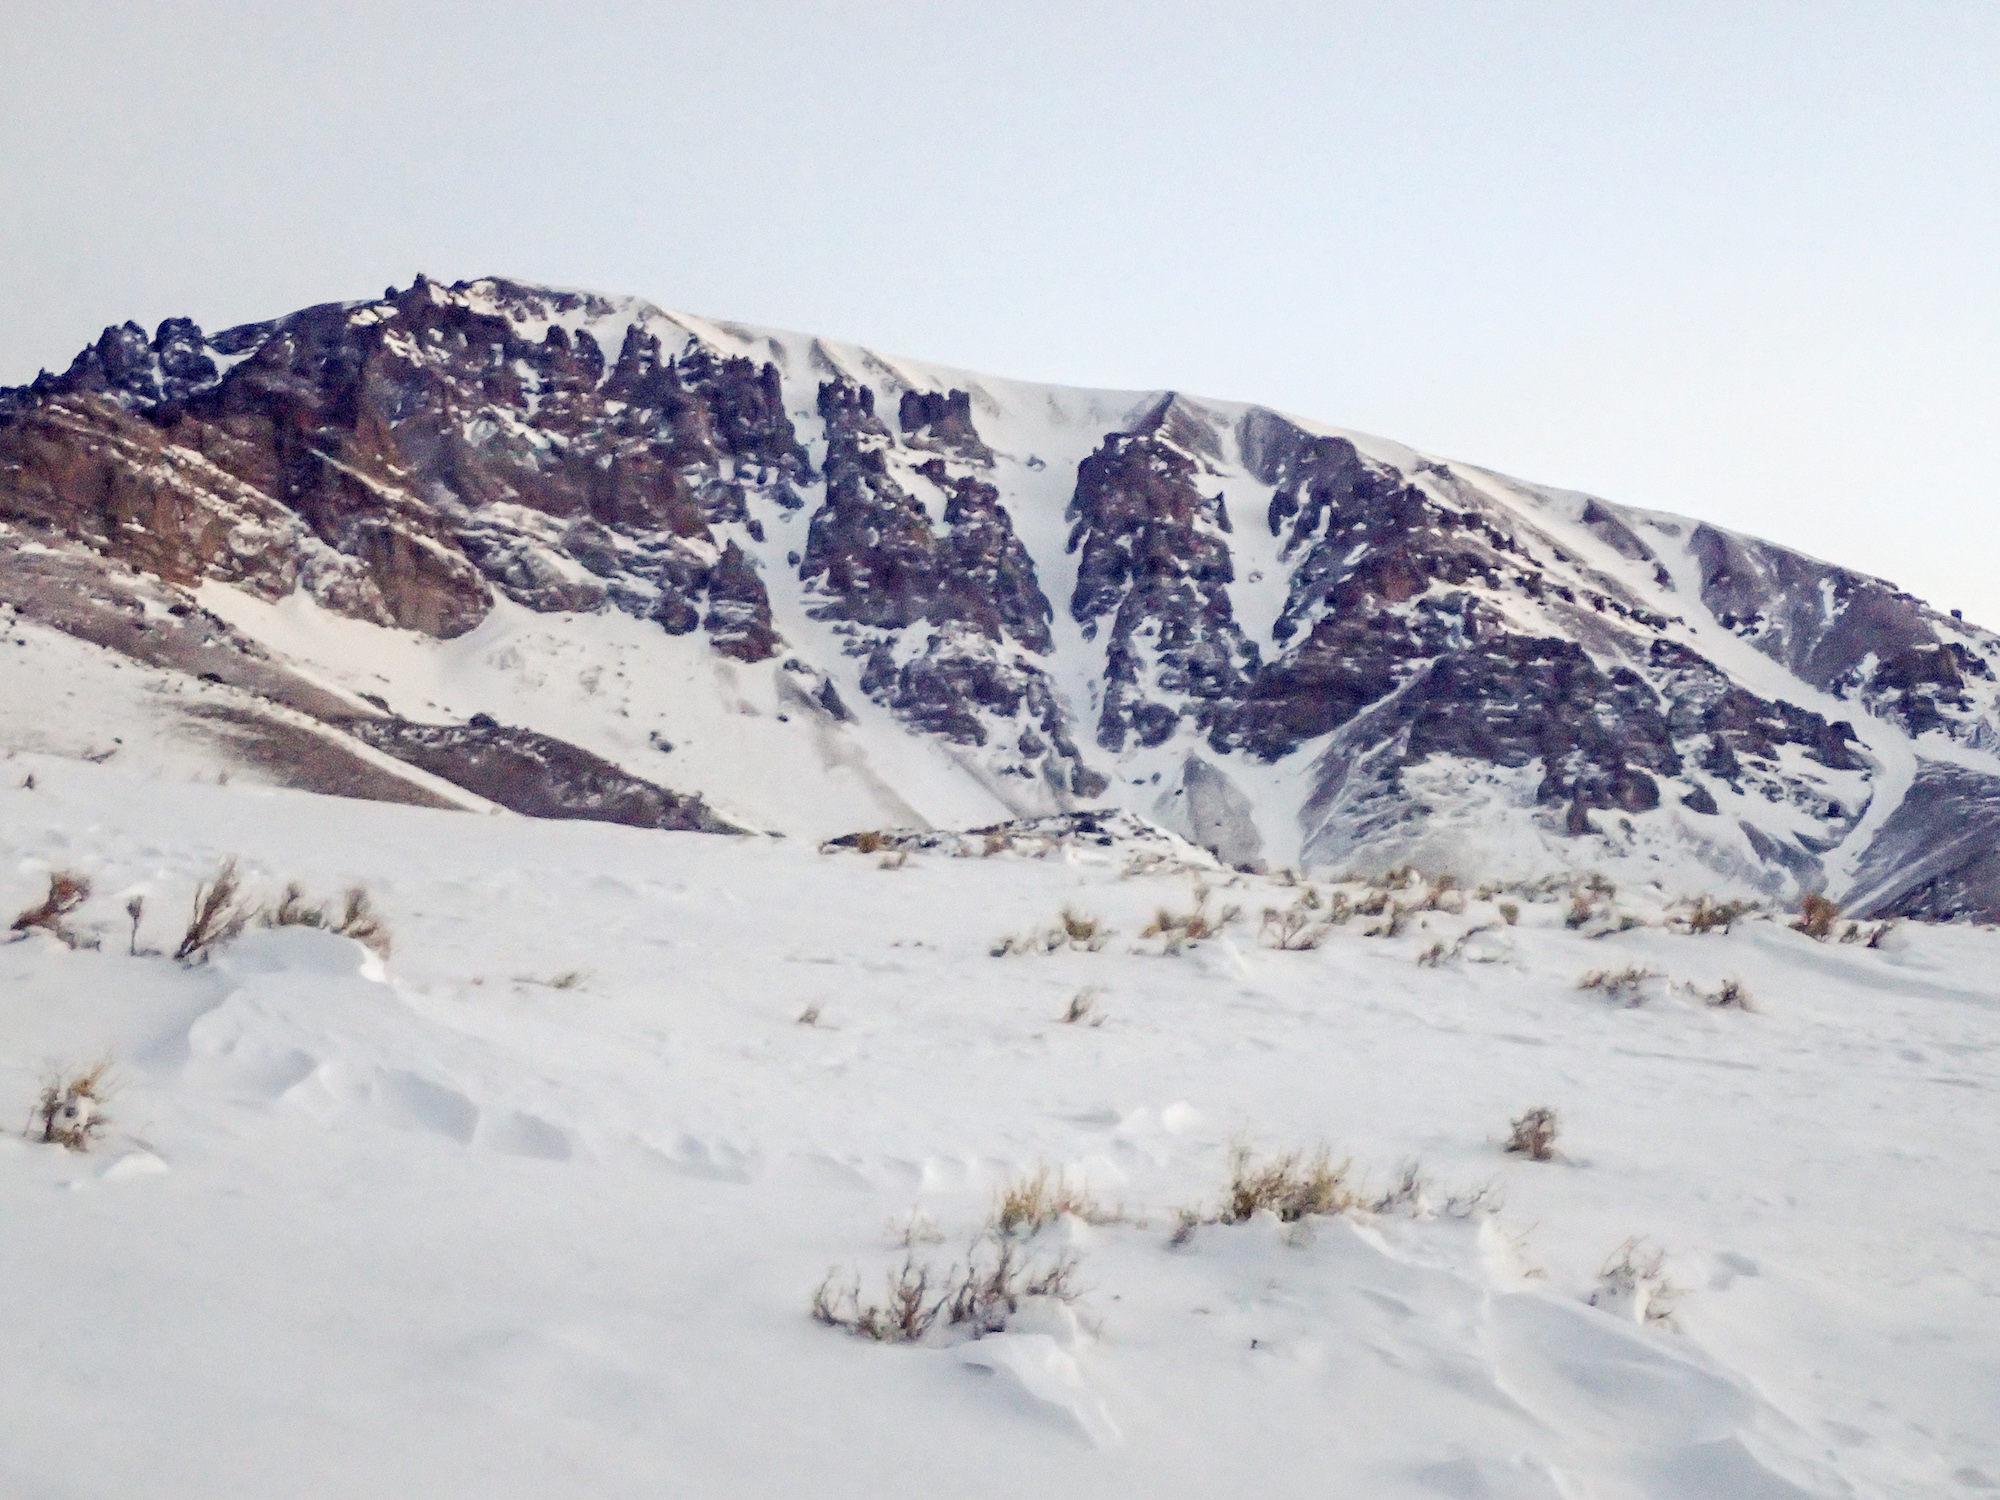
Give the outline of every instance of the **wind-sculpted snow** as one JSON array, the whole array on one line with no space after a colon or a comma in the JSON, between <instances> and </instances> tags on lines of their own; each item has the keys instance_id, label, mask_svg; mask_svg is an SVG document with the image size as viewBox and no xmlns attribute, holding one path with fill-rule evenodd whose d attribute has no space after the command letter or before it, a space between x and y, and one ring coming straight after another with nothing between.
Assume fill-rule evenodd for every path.
<instances>
[{"instance_id":1,"label":"wind-sculpted snow","mask_svg":"<svg viewBox=\"0 0 2000 1500\"><path fill-rule=\"evenodd\" d=\"M1373 1499L1931 1500L2000 1486L1995 1278L2000 1010L1991 928L1916 924L1820 944L1767 910L1697 934L1690 906L1581 880L1482 892L1409 877L1342 886L1241 873L1121 811L813 845L343 801L260 785L161 779L142 764L20 750L0 780L1 1252L0 1493L208 1500L221 1493L331 1500L808 1495L816 1497L1354 1495ZM1073 1266L1068 1286L903 1343L866 1341L812 1319L813 1291L830 1277L874 1300L906 1264L941 1293L971 1254L991 1268L1001 1235L1017 1264ZM387 931L370 947L322 926L257 924L192 968L170 958L200 884L233 855L250 902L313 910L362 884ZM92 1150L70 1151L21 1131L44 1085L108 1057L113 1081ZM1238 1208L1233 1176L1325 1147L1329 1189L1312 1203ZM998 1196L1044 1173L1070 1205L1038 1226L992 1227ZM3 924L45 898L52 871L89 884L61 936ZM1503 1150L1511 1122L1541 1104L1559 1123L1546 1161ZM1282 948L1264 910L1303 912L1311 944ZM1629 970L1645 979L1615 994L1580 977Z\"/></svg>"},{"instance_id":2,"label":"wind-sculpted snow","mask_svg":"<svg viewBox=\"0 0 2000 1500\"><path fill-rule=\"evenodd\" d=\"M1922 756L2000 776L2000 642L1876 580L1715 526L1531 485L1266 410L1162 392L1093 392L989 379L812 338L673 314L642 301L483 280L446 287L422 280L371 302L325 305L206 338L188 322L110 329L66 370L0 397L0 546L37 544L159 575L318 678L379 697L414 722L506 683L510 720L586 749L643 781L670 780L739 824L815 837L882 824L960 827L1111 804L1154 816L1243 862L1393 865L1417 854L1463 872L1613 868L1678 887L1841 892L1908 842L1880 839ZM495 635L519 609L549 620L534 653L450 649ZM607 680L585 654L616 638L629 691L573 693L560 674ZM1976 880L1932 901L1933 914L1990 914Z\"/></svg>"}]
</instances>

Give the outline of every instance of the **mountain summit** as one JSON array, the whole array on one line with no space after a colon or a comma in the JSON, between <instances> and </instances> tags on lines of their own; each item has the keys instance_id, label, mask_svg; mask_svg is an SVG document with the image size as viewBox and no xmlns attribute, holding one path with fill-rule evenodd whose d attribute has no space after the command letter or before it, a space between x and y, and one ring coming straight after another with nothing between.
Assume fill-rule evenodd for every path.
<instances>
[{"instance_id":1,"label":"mountain summit","mask_svg":"<svg viewBox=\"0 0 2000 1500\"><path fill-rule=\"evenodd\" d=\"M10 737L139 760L193 744L264 780L360 795L694 828L826 836L876 824L960 826L1112 805L1144 814L1236 863L1371 869L1409 862L1479 880L1601 868L1678 889L1828 890L1858 915L1991 916L2000 906L2000 640L1883 582L1711 524L1530 484L1263 408L1162 392L1089 391L986 378L815 338L674 314L645 302L487 279L444 286L420 278L409 288L207 335L186 320L109 328L64 371L0 393L0 597L61 669L63 713L28 691L30 654L11 647Z\"/></svg>"}]
</instances>

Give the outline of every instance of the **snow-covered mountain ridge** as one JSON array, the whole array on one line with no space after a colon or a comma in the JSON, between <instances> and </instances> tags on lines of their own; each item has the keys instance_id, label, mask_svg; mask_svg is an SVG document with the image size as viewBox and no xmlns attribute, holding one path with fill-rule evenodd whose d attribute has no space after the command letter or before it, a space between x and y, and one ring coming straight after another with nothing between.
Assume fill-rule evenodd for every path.
<instances>
[{"instance_id":1,"label":"snow-covered mountain ridge","mask_svg":"<svg viewBox=\"0 0 2000 1500\"><path fill-rule=\"evenodd\" d=\"M961 826L1094 804L1130 807L1243 864L1375 868L1405 862L1486 877L1601 866L1677 888L1830 889L1858 912L1989 916L2000 904L2000 640L1881 582L1709 524L1528 484L1265 409L1162 392L1083 391L986 378L818 339L673 314L644 302L485 280L443 287L422 280L371 303L324 305L209 337L186 321L109 330L64 373L0 395L0 588L18 622L95 642L72 691L120 657L159 676L102 738L165 705L280 781L315 786L333 758L350 784L428 774L424 796L514 804L491 763L548 765L555 741L590 760L570 811L640 797L657 826L758 828L816 837L879 824ZM490 769L476 787L454 771L474 749Z\"/></svg>"}]
</instances>

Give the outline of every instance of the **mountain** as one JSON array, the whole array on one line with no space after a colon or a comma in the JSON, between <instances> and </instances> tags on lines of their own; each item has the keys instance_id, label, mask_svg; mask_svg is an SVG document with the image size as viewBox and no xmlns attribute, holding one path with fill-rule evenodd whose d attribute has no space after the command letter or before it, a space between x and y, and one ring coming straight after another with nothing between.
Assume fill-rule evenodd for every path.
<instances>
[{"instance_id":1,"label":"mountain","mask_svg":"<svg viewBox=\"0 0 2000 1500\"><path fill-rule=\"evenodd\" d=\"M1091 391L989 379L816 338L694 318L644 302L487 279L444 287L420 277L411 287L208 335L187 320L109 328L64 371L0 393L0 582L18 691L0 721L11 744L389 800L818 838L878 825L962 827L1104 805L1140 812L1236 864L1377 870L1407 862L1476 880L1593 870L1678 890L1829 891L1856 915L1989 916L2000 909L2000 640L1881 581L1711 524L1531 484L1259 407L1159 392Z\"/></svg>"}]
</instances>

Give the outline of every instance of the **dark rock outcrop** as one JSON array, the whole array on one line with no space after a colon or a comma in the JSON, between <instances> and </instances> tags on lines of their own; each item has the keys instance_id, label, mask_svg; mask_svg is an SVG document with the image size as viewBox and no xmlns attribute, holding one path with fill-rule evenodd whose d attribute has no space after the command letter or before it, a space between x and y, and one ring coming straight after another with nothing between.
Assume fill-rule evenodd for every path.
<instances>
[{"instance_id":1,"label":"dark rock outcrop","mask_svg":"<svg viewBox=\"0 0 2000 1500\"><path fill-rule=\"evenodd\" d=\"M443 637L463 633L485 616L494 590L536 610L628 609L679 633L707 627L718 652L748 661L769 656L778 644L762 579L739 540L761 536L748 496L794 510L812 469L785 413L777 370L696 347L681 358L663 356L658 334L634 321L609 359L586 328L571 334L554 316L615 311L608 301L484 281L441 290L421 279L408 290L362 306L328 304L203 341L194 325L174 319L149 344L136 328L111 329L61 376L46 376L0 402L0 517L90 543L109 556L184 581L211 576L273 597L303 583L330 609Z\"/></svg>"},{"instance_id":2,"label":"dark rock outcrop","mask_svg":"<svg viewBox=\"0 0 2000 1500\"><path fill-rule=\"evenodd\" d=\"M1070 610L1090 640L1107 617L1105 689L1095 737L1102 748L1116 753L1132 738L1144 747L1164 743L1187 715L1199 729L1218 723L1259 663L1258 647L1237 627L1227 586L1234 578L1227 512L1220 495L1205 496L1197 482L1199 450L1206 444L1185 413L1171 403L1150 413L1136 431L1110 434L1082 464L1066 517L1072 524L1067 548L1080 556Z\"/></svg>"},{"instance_id":3,"label":"dark rock outcrop","mask_svg":"<svg viewBox=\"0 0 2000 1500\"><path fill-rule=\"evenodd\" d=\"M357 739L506 808L531 817L603 821L641 828L718 833L745 832L714 815L699 795L677 794L624 772L610 762L559 739L525 729L500 725L484 715L461 725L427 725L396 718L350 720L342 727Z\"/></svg>"}]
</instances>

